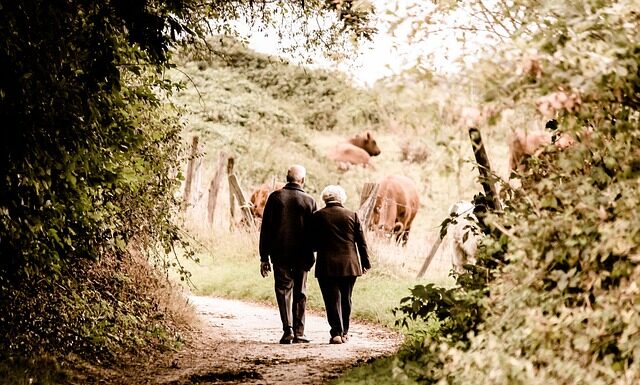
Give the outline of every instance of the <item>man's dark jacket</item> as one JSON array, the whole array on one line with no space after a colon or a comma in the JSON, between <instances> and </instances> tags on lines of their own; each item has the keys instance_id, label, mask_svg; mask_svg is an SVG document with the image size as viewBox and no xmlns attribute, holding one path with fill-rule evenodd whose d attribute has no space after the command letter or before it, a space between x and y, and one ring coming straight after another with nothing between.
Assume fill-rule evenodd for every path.
<instances>
[{"instance_id":1,"label":"man's dark jacket","mask_svg":"<svg viewBox=\"0 0 640 385\"><path fill-rule=\"evenodd\" d=\"M317 208L315 200L303 190L299 184L293 183L287 183L282 189L272 192L269 196L265 205L261 227L259 247L261 262L268 262L270 257L273 264L282 267L309 271L314 264L314 256L307 229L313 213Z\"/></svg>"},{"instance_id":2,"label":"man's dark jacket","mask_svg":"<svg viewBox=\"0 0 640 385\"><path fill-rule=\"evenodd\" d=\"M358 276L363 275L363 268L367 270L371 268L367 245L361 224L356 213L343 207L339 202L329 202L326 207L314 213L310 229L313 239L314 248L317 252L317 258L315 272L315 277L335 277Z\"/></svg>"}]
</instances>

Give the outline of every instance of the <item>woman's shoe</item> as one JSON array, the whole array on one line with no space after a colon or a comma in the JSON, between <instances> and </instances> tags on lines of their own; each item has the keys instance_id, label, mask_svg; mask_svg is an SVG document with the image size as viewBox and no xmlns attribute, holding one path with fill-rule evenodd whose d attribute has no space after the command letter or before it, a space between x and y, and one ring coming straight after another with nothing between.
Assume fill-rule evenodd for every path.
<instances>
[{"instance_id":1,"label":"woman's shoe","mask_svg":"<svg viewBox=\"0 0 640 385\"><path fill-rule=\"evenodd\" d=\"M340 336L332 336L329 342L331 344L342 344L343 342L342 337Z\"/></svg>"}]
</instances>

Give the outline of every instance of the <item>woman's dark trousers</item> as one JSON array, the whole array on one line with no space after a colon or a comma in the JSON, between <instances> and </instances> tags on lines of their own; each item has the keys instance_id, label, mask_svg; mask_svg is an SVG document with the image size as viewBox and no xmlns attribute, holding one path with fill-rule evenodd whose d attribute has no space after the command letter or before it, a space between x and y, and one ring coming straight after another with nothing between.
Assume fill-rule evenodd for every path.
<instances>
[{"instance_id":1,"label":"woman's dark trousers","mask_svg":"<svg viewBox=\"0 0 640 385\"><path fill-rule=\"evenodd\" d=\"M346 277L317 277L323 298L330 327L330 333L332 337L347 335L349 328L352 300L351 299L353 289L357 276L348 276Z\"/></svg>"}]
</instances>

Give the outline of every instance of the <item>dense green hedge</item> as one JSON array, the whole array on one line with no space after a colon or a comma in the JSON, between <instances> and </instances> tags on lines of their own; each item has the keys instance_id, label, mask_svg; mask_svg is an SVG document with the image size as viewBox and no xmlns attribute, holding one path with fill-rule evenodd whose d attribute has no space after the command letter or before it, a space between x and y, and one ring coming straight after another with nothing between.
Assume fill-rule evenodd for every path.
<instances>
[{"instance_id":1,"label":"dense green hedge","mask_svg":"<svg viewBox=\"0 0 640 385\"><path fill-rule=\"evenodd\" d=\"M2 276L9 279L26 279L31 276L58 274L65 263L82 258L95 258L105 251L120 252L142 226L166 222L170 213L164 205L176 184L168 172L176 167L180 128L175 119L156 111L160 102L155 89L171 89L156 74L156 69L165 59L168 41L160 34L168 20L147 11L120 7L120 3L89 4L69 1L65 5L36 1L3 4L0 56L4 73L0 96L2 107L0 114L6 134L0 145L2 190L0 194L0 248ZM144 31L137 18L154 18L158 22ZM169 5L164 5L158 12L174 11ZM153 235L164 237L165 230Z\"/></svg>"},{"instance_id":2,"label":"dense green hedge","mask_svg":"<svg viewBox=\"0 0 640 385\"><path fill-rule=\"evenodd\" d=\"M86 2L2 1L0 29L0 61L3 71L0 86L0 117L5 131L0 146L0 257L0 308L1 362L70 354L94 361L113 358L116 351L143 346L147 333L158 332L162 344L172 342L169 323L154 323L147 320L159 311L154 293L161 281L151 270L138 269L145 274L132 275L129 252L135 247L160 256L180 238L172 219L180 156L180 127L176 115L161 108L163 96L174 88L159 75L166 66L171 37L164 34L165 28L182 28L174 18L182 16L186 2L159 2L149 8L140 2ZM159 264L169 263L161 257Z\"/></svg>"},{"instance_id":3,"label":"dense green hedge","mask_svg":"<svg viewBox=\"0 0 640 385\"><path fill-rule=\"evenodd\" d=\"M551 145L540 157L529 160L527 171L519 174L520 188L507 189L504 212L491 213L485 217L487 235L480 250L480 263L458 279L458 287L449 291L431 287L415 289L399 309L406 317L436 319L441 323L440 332L429 336L403 353L397 367L407 378L427 383L467 384L472 383L512 384L602 384L637 383L640 379L640 320L638 316L640 264L640 105L638 95L640 84L637 13L629 1L588 1L576 6L551 1L540 3L521 0L513 6L521 10L518 23L500 54L486 58L473 68L486 82L481 87L487 95L513 105L530 102L536 97L563 88L581 95L579 108L568 111L560 109L556 115L561 129L576 135L579 139L575 145L561 152ZM513 58L522 56L524 46L543 69L539 74L517 72Z\"/></svg>"},{"instance_id":4,"label":"dense green hedge","mask_svg":"<svg viewBox=\"0 0 640 385\"><path fill-rule=\"evenodd\" d=\"M220 28L228 30L230 21L241 17L260 18L266 22L281 10L296 11L302 19L316 12L334 13L340 5L342 10L326 33L351 33L360 37L370 35L367 10L325 1L285 2L274 7L254 8L252 1L231 4L196 0L0 1L0 121L4 130L0 146L0 309L0 376L13 379L9 370L28 377L40 359L52 358L53 364L67 353L99 364L116 356L119 350L127 351L145 347L171 345L176 339L174 323L162 317L166 309L162 307L164 277L147 264L151 261L162 272L177 263L167 257L175 245L184 246L182 232L174 223L176 211L175 193L180 183L181 133L179 114L166 98L179 87L163 76L173 65L169 53L173 46L203 39L212 19L220 19Z\"/></svg>"}]
</instances>

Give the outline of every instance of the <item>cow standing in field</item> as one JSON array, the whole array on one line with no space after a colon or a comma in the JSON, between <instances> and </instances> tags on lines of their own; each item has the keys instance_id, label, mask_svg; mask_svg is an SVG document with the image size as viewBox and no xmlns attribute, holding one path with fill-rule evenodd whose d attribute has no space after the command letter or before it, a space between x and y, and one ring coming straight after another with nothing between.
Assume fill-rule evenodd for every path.
<instances>
[{"instance_id":1,"label":"cow standing in field","mask_svg":"<svg viewBox=\"0 0 640 385\"><path fill-rule=\"evenodd\" d=\"M393 175L384 178L380 181L372 216L371 221L371 228L378 233L382 233L395 238L396 242L400 242L404 246L407 242L412 223L417 213L420 203L418 190L413 180L405 176Z\"/></svg>"},{"instance_id":2,"label":"cow standing in field","mask_svg":"<svg viewBox=\"0 0 640 385\"><path fill-rule=\"evenodd\" d=\"M271 183L264 183L256 188L250 196L251 210L253 217L257 220L261 220L263 215L264 208L268 197L271 192L278 190L284 187L284 183L280 182L275 182Z\"/></svg>"},{"instance_id":3,"label":"cow standing in field","mask_svg":"<svg viewBox=\"0 0 640 385\"><path fill-rule=\"evenodd\" d=\"M381 152L371 131L366 131L355 135L346 141L338 144L329 155L329 158L336 162L340 170L345 171L349 169L353 165L361 165L364 167L370 166L370 158L373 156L378 156Z\"/></svg>"}]
</instances>

